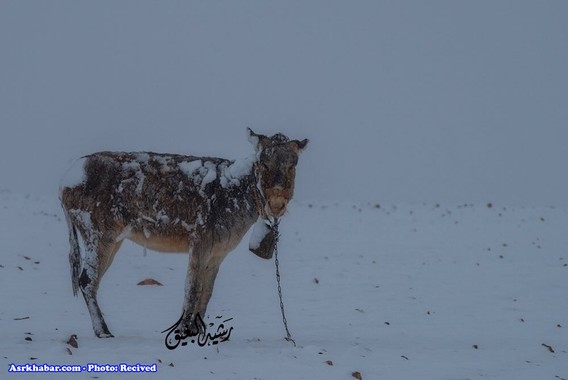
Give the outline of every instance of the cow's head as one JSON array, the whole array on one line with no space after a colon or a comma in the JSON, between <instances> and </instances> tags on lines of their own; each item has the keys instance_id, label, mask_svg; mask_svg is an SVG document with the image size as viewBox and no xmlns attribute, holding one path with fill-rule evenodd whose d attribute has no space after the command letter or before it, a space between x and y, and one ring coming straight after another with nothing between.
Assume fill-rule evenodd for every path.
<instances>
[{"instance_id":1,"label":"cow's head","mask_svg":"<svg viewBox=\"0 0 568 380\"><path fill-rule=\"evenodd\" d=\"M256 149L257 157L255 168L259 188L262 192L266 201L264 208L268 216L278 218L282 216L286 211L287 206L293 195L295 182L295 169L298 162L298 156L306 147L308 143L307 138L301 141L297 140L291 140L284 135L279 133L269 137L255 133L249 128L249 139Z\"/></svg>"}]
</instances>

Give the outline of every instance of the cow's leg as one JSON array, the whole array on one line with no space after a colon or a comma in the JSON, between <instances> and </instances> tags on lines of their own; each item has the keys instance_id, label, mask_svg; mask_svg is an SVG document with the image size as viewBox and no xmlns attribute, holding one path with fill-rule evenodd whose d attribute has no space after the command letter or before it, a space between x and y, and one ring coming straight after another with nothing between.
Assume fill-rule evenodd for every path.
<instances>
[{"instance_id":1,"label":"cow's leg","mask_svg":"<svg viewBox=\"0 0 568 380\"><path fill-rule=\"evenodd\" d=\"M122 243L122 241L117 242L112 238L103 234L97 234L92 231L85 231L84 235L85 239L85 254L81 274L79 278L79 286L86 302L91 319L95 335L100 338L113 337L108 328L98 304L97 297L98 288L101 280L104 274L113 261L115 255ZM103 235L98 239L97 235Z\"/></svg>"},{"instance_id":2,"label":"cow's leg","mask_svg":"<svg viewBox=\"0 0 568 380\"><path fill-rule=\"evenodd\" d=\"M219 264L215 267L206 269L203 274L203 281L202 291L195 308L199 314L204 318L207 308L208 303L212 295L213 288L216 277L219 269Z\"/></svg>"},{"instance_id":3,"label":"cow's leg","mask_svg":"<svg viewBox=\"0 0 568 380\"><path fill-rule=\"evenodd\" d=\"M196 305L196 310L204 317L213 291L214 285L221 263L229 252L227 250L213 249L212 254L208 259L208 262L203 271L203 281L202 291Z\"/></svg>"},{"instance_id":4,"label":"cow's leg","mask_svg":"<svg viewBox=\"0 0 568 380\"><path fill-rule=\"evenodd\" d=\"M194 242L190 245L190 256L188 270L186 278L184 306L183 329L187 335L196 335L200 332L205 332L205 325L197 319L199 299L200 299L204 288L205 282L206 266L207 258L211 250L211 244L201 239L200 241ZM205 316L200 313L202 319Z\"/></svg>"}]
</instances>

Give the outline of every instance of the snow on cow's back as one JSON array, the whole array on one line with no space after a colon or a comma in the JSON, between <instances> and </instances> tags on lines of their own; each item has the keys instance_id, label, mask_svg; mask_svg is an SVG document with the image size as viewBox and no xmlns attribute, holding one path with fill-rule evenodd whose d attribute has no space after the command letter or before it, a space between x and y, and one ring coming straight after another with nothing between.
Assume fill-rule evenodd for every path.
<instances>
[{"instance_id":1,"label":"snow on cow's back","mask_svg":"<svg viewBox=\"0 0 568 380\"><path fill-rule=\"evenodd\" d=\"M173 172L178 169L202 188L219 178L222 188L240 184L240 180L251 173L256 157L252 156L232 161L207 159L203 157L183 156L150 152L135 152L131 153L121 152L114 152L111 157L119 160L123 172L132 172L138 177L138 192L140 192L143 181L143 172L148 170L152 171L152 163L157 163L161 173ZM65 188L73 188L86 182L85 166L88 159L94 156L107 157L110 152L100 152L95 154L82 157L74 161L61 179L59 186L60 193Z\"/></svg>"},{"instance_id":2,"label":"snow on cow's back","mask_svg":"<svg viewBox=\"0 0 568 380\"><path fill-rule=\"evenodd\" d=\"M230 163L230 165L223 165L221 168L221 175L220 180L221 186L225 188L234 185L239 185L242 178L249 175L253 170L253 166L256 161L256 154L248 157L236 160Z\"/></svg>"}]
</instances>

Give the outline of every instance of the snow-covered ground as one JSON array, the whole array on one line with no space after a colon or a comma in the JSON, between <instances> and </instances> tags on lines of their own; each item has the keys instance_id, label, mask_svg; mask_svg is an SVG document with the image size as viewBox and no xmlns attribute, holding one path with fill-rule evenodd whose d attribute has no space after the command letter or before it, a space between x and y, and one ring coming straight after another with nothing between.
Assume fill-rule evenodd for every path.
<instances>
[{"instance_id":1,"label":"snow-covered ground","mask_svg":"<svg viewBox=\"0 0 568 380\"><path fill-rule=\"evenodd\" d=\"M209 307L210 316L233 317L230 341L202 348L193 343L170 352L164 345L162 331L176 321L181 310L187 255L147 253L131 243L125 244L103 280L98 299L115 339L96 339L83 298L73 298L69 273L67 231L57 199L23 195L4 190L0 194L0 378L62 378L60 374L45 375L15 374L7 372L11 363L62 364L157 364L157 373L122 375L135 379L351 379L356 370L365 379L568 379L568 209L555 207L506 207L502 205L408 204L311 204L295 202L281 225L280 261L287 318L298 348L285 341L275 282L274 260L265 261L248 252L248 237L223 263ZM63 378L114 378L115 374L86 372L67 375ZM139 281L152 277L164 286L136 286ZM71 334L77 334L78 349L66 344Z\"/></svg>"}]
</instances>

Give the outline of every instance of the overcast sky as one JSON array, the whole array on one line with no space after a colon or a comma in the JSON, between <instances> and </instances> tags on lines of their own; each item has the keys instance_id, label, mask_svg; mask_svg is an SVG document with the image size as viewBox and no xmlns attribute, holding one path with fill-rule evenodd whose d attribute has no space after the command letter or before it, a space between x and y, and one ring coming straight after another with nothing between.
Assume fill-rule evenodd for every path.
<instances>
[{"instance_id":1,"label":"overcast sky","mask_svg":"<svg viewBox=\"0 0 568 380\"><path fill-rule=\"evenodd\" d=\"M253 152L244 134L247 126L266 134L282 132L292 137L312 140L299 165L296 197L305 200L479 202L487 201L533 205L568 205L568 1L422 1L344 1L322 0L298 1L41 1L1 0L0 9L0 189L57 196L58 181L74 158L99 150L145 150L240 158Z\"/></svg>"}]
</instances>

